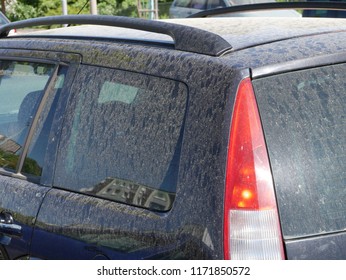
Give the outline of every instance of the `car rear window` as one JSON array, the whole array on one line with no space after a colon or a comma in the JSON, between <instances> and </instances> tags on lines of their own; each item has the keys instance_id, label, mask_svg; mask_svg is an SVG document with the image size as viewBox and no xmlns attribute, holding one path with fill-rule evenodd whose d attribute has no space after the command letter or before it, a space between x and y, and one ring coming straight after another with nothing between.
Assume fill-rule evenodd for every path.
<instances>
[{"instance_id":1,"label":"car rear window","mask_svg":"<svg viewBox=\"0 0 346 280\"><path fill-rule=\"evenodd\" d=\"M342 231L346 228L346 161L345 157L346 131L345 119L346 115L346 98L345 91L346 85L345 74L346 66L342 64L288 73L259 79L253 81L268 148L277 196L283 233L286 239L323 234Z\"/></svg>"},{"instance_id":2,"label":"car rear window","mask_svg":"<svg viewBox=\"0 0 346 280\"><path fill-rule=\"evenodd\" d=\"M174 199L177 181L182 134L186 108L187 96L187 89L185 85L179 82L130 72L92 66L82 66L71 91L73 93L67 109L67 116L63 130L58 156L55 181L54 185L71 190L150 209L161 210L169 210Z\"/></svg>"}]
</instances>

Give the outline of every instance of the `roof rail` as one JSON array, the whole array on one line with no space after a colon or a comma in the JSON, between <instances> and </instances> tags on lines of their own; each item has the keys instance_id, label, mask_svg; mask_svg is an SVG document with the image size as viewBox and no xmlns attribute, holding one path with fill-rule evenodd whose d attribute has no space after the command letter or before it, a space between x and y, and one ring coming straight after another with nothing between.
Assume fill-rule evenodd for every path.
<instances>
[{"instance_id":1,"label":"roof rail","mask_svg":"<svg viewBox=\"0 0 346 280\"><path fill-rule=\"evenodd\" d=\"M238 5L229 7L213 9L199 12L188 16L188 18L196 18L212 16L220 15L228 13L245 12L253 11L270 10L298 9L307 10L346 10L346 2L319 2L315 1L311 2L308 2L277 2L263 3L242 5Z\"/></svg>"},{"instance_id":2,"label":"roof rail","mask_svg":"<svg viewBox=\"0 0 346 280\"><path fill-rule=\"evenodd\" d=\"M9 30L16 29L39 26L48 26L56 24L80 24L101 25L126 28L163 34L167 35L173 38L175 45L175 49L190 52L214 56L218 56L231 49L232 47L228 42L218 35L207 31L192 27L176 24L151 20L114 16L84 15L68 15L64 16L55 16L35 18L21 21L14 22L0 26L0 38L7 37Z\"/></svg>"}]
</instances>

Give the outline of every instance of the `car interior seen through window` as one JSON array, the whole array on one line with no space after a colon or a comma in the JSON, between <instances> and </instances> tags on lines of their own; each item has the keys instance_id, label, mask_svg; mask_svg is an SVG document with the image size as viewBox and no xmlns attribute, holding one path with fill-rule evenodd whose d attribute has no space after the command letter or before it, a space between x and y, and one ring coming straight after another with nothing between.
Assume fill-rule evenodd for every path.
<instances>
[{"instance_id":1,"label":"car interior seen through window","mask_svg":"<svg viewBox=\"0 0 346 280\"><path fill-rule=\"evenodd\" d=\"M25 142L25 140L39 104L43 95L45 87L55 67L55 65L17 61L2 60L0 63L0 96L1 100L0 107L0 155L1 153L0 165L4 170L11 171L15 170ZM38 162L34 159L28 158L24 165L25 172L38 176L41 174L42 162Z\"/></svg>"}]
</instances>

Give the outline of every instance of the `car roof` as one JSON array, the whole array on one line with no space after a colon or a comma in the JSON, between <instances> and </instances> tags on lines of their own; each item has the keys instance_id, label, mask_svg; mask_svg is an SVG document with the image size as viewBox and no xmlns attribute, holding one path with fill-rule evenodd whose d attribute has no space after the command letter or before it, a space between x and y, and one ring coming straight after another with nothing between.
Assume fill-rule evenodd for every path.
<instances>
[{"instance_id":1,"label":"car roof","mask_svg":"<svg viewBox=\"0 0 346 280\"><path fill-rule=\"evenodd\" d=\"M234 50L241 49L288 39L298 37L324 33L346 31L346 20L306 18L294 18L250 17L244 18L231 17L227 18L202 18L174 20L170 20L170 22L174 22L202 29L219 35L231 44Z\"/></svg>"},{"instance_id":2,"label":"car roof","mask_svg":"<svg viewBox=\"0 0 346 280\"><path fill-rule=\"evenodd\" d=\"M219 35L232 46L232 51L284 40L294 38L327 33L346 32L346 19L287 18L267 18L249 17L245 18L231 17L229 18L201 18L161 20L161 21L171 23L197 28ZM59 28L29 33L22 36L65 37L74 37L91 39L95 38L139 40L173 44L174 42L172 38L166 35L131 29L120 28L118 27L81 25L72 27ZM204 42L196 42L200 45Z\"/></svg>"}]
</instances>

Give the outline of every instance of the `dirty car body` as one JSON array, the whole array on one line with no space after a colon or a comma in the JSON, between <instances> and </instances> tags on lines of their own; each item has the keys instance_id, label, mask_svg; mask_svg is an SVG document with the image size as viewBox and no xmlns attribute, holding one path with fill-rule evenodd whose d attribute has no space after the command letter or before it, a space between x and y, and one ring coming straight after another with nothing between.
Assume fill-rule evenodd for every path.
<instances>
[{"instance_id":1,"label":"dirty car body","mask_svg":"<svg viewBox=\"0 0 346 280\"><path fill-rule=\"evenodd\" d=\"M0 174L0 246L2 259L214 259L233 258L346 259L345 178L345 100L343 76L346 58L346 22L327 19L305 19L207 18L200 19L171 20L154 23L159 27L179 24L179 28L197 28L218 36L229 44L228 48L199 52L205 43L191 36L192 49L186 50L184 45L177 50L177 41L166 35L112 27L82 26L59 29L0 39L0 94L7 102L0 106L1 163ZM238 148L235 117L244 81L253 87L261 133L267 152L258 154L255 148L251 157L271 165L266 170L274 195L273 225L266 226L274 237L264 240L246 236L240 236L248 246L243 247L233 237L235 228L241 227L240 219L246 223L246 215L253 215L258 222L254 227L262 233L262 215L268 209L258 185L241 191L244 201L234 202L238 188L232 185L235 169L242 173L242 145ZM249 172L241 181L246 183L261 176ZM276 248L268 253L262 244L273 241ZM259 198L247 204L252 194Z\"/></svg>"}]
</instances>

